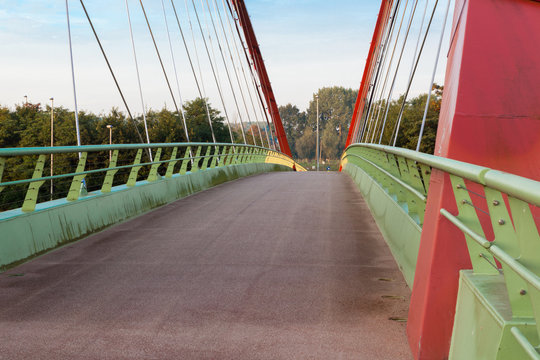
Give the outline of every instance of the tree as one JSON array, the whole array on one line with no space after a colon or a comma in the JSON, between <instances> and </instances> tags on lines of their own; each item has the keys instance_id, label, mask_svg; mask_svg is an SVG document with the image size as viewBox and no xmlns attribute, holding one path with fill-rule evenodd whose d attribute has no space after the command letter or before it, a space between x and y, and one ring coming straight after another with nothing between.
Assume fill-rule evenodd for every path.
<instances>
[{"instance_id":1,"label":"tree","mask_svg":"<svg viewBox=\"0 0 540 360\"><path fill-rule=\"evenodd\" d=\"M299 110L298 107L289 103L289 104L279 107L279 111L283 124L285 131L293 157L299 156L296 149L296 142L302 135L306 126L307 122L306 113Z\"/></svg>"}]
</instances>

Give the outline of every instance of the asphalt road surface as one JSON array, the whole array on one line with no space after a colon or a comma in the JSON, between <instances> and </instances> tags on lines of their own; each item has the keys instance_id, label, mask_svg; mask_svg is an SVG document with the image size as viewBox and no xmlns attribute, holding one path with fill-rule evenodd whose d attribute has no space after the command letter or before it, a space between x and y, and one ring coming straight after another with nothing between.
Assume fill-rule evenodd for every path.
<instances>
[{"instance_id":1,"label":"asphalt road surface","mask_svg":"<svg viewBox=\"0 0 540 360\"><path fill-rule=\"evenodd\" d=\"M0 359L370 359L411 359L405 332L405 323L397 320L406 318L410 292L355 185L345 173L273 173L237 180L186 198L35 259L0 275Z\"/></svg>"}]
</instances>

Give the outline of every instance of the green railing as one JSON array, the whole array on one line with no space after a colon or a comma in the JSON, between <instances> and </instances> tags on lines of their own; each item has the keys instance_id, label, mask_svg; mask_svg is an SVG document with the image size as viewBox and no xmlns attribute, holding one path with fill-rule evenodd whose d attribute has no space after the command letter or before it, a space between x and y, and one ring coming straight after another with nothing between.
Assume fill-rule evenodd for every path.
<instances>
[{"instance_id":1,"label":"green railing","mask_svg":"<svg viewBox=\"0 0 540 360\"><path fill-rule=\"evenodd\" d=\"M89 192L108 194L114 186L134 187L141 181L152 182L210 168L251 163L271 163L299 167L290 157L272 150L255 146L233 144L185 143L169 143L171 144L101 145L74 147L20 148L0 149L0 211L20 208L25 213L35 211L37 204L57 199L65 199L69 201L75 201Z\"/></svg>"},{"instance_id":2,"label":"green railing","mask_svg":"<svg viewBox=\"0 0 540 360\"><path fill-rule=\"evenodd\" d=\"M409 217L421 227L423 223L431 172L434 168L444 172L451 182L457 206L452 209L440 209L441 214L464 233L474 274L490 275L503 277L512 318L516 323L531 324L537 328L534 334L525 336L516 325L511 327L511 333L524 352L532 359L540 359L537 349L540 335L540 294L540 238L538 228L540 221L540 182L487 168L399 148L370 144L355 144L346 149L342 158L342 165L345 170L351 166L358 167L381 187Z\"/></svg>"}]
</instances>

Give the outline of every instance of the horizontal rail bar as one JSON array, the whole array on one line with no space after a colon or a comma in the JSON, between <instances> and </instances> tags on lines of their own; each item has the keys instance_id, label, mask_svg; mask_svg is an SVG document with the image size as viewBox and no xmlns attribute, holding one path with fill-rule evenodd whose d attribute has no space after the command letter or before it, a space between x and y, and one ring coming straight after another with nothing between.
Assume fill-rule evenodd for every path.
<instances>
[{"instance_id":1,"label":"horizontal rail bar","mask_svg":"<svg viewBox=\"0 0 540 360\"><path fill-rule=\"evenodd\" d=\"M237 155L237 153L229 153L225 154L217 154L206 156L196 156L192 157L163 160L152 162L125 165L113 167L106 167L99 169L89 170L81 172L63 174L51 176L47 176L43 177L12 181L0 183L0 187L18 185L36 182L66 178L75 176L92 174L97 173L120 170L125 169L129 169L134 167L147 166L159 164L166 164L174 162L178 162L186 160L199 160L207 158L220 157L230 156ZM276 156L265 154L259 154L258 156L269 156L274 157Z\"/></svg>"},{"instance_id":2,"label":"horizontal rail bar","mask_svg":"<svg viewBox=\"0 0 540 360\"><path fill-rule=\"evenodd\" d=\"M490 251L500 262L505 264L509 267L515 272L524 280L535 288L540 291L540 278L511 256L496 245L492 245L490 248Z\"/></svg>"},{"instance_id":3,"label":"horizontal rail bar","mask_svg":"<svg viewBox=\"0 0 540 360\"><path fill-rule=\"evenodd\" d=\"M288 158L291 158L286 155L270 149L258 146L243 144L215 143L157 143L153 144L124 144L102 145L67 146L49 147L6 148L0 149L0 157L10 157L31 155L71 153L107 151L118 150L131 150L146 149L163 148L208 146L229 146L249 148L256 148L277 153Z\"/></svg>"},{"instance_id":4,"label":"horizontal rail bar","mask_svg":"<svg viewBox=\"0 0 540 360\"><path fill-rule=\"evenodd\" d=\"M540 360L540 355L536 349L534 347L522 333L517 327L512 327L510 331L514 337L524 350L531 360Z\"/></svg>"},{"instance_id":5,"label":"horizontal rail bar","mask_svg":"<svg viewBox=\"0 0 540 360\"><path fill-rule=\"evenodd\" d=\"M427 201L427 197L398 178L394 176L390 173L377 165L371 161L361 156L354 154L349 154L346 156L350 156L359 158L373 166L397 183L422 201L425 202Z\"/></svg>"},{"instance_id":6,"label":"horizontal rail bar","mask_svg":"<svg viewBox=\"0 0 540 360\"><path fill-rule=\"evenodd\" d=\"M536 206L540 206L540 182L525 178L519 176L488 168L455 160L422 153L411 150L375 144L352 144L345 150L345 154L349 148L358 147L368 148L405 157L406 158L461 177L489 187L508 194L516 198L527 202Z\"/></svg>"},{"instance_id":7,"label":"horizontal rail bar","mask_svg":"<svg viewBox=\"0 0 540 360\"><path fill-rule=\"evenodd\" d=\"M468 235L480 245L486 249L490 249L493 243L489 241L482 236L478 234L470 229L462 222L455 216L453 215L445 209L440 209L440 213L462 231Z\"/></svg>"}]
</instances>

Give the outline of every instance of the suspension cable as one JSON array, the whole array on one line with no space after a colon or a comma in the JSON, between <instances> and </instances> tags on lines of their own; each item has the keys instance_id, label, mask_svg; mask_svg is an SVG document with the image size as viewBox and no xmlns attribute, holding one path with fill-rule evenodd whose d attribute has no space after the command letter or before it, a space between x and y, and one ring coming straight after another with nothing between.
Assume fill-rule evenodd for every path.
<instances>
[{"instance_id":1,"label":"suspension cable","mask_svg":"<svg viewBox=\"0 0 540 360\"><path fill-rule=\"evenodd\" d=\"M448 0L447 5L446 11L443 23L440 40L439 41L437 53L431 80L430 85L430 90L429 90L426 104L424 112L416 150L418 152L420 148L424 130L427 115L429 107L430 100L435 78L435 76L439 60L441 48L446 27L446 24L449 12L450 5L451 1Z\"/></svg>"},{"instance_id":2,"label":"suspension cable","mask_svg":"<svg viewBox=\"0 0 540 360\"><path fill-rule=\"evenodd\" d=\"M393 143L394 147L396 144L400 126L407 99L412 83L415 74L424 48L425 44L433 19L439 0L436 0L431 17L427 26L426 30L418 56L415 62L414 67L409 79L408 84L400 110L397 123L396 124L395 135Z\"/></svg>"},{"instance_id":3,"label":"suspension cable","mask_svg":"<svg viewBox=\"0 0 540 360\"><path fill-rule=\"evenodd\" d=\"M250 117L245 96L241 85L240 80L236 66L234 61L233 56L225 28L221 15L220 9L216 6L217 2L214 0L213 3L214 7L214 11L217 13L218 17L220 23L223 36L227 47L226 49L228 52L234 72L235 76L240 92L241 97L246 113L249 126L253 137L254 145L258 145L256 141L253 126ZM210 9L209 1L205 0L209 11ZM214 25L213 19L211 14L212 22ZM218 35L216 31L216 38Z\"/></svg>"},{"instance_id":4,"label":"suspension cable","mask_svg":"<svg viewBox=\"0 0 540 360\"><path fill-rule=\"evenodd\" d=\"M408 25L405 35L403 44L398 61L394 75L392 83L386 103L387 107L386 107L384 119L380 137L379 140L379 144L381 143L387 121L388 113L390 106L391 97L393 92L401 62L406 45L411 26L414 16L418 2L418 0L416 0L412 8Z\"/></svg>"},{"instance_id":5,"label":"suspension cable","mask_svg":"<svg viewBox=\"0 0 540 360\"><path fill-rule=\"evenodd\" d=\"M210 34L210 30L208 24L208 17L210 17L211 22L214 32L219 52L224 66L228 81L236 108L240 122L243 136L244 138L244 142L247 144L245 133L244 124L238 101L231 78L222 47L220 41L216 26L213 17L211 13L211 8L209 7L208 0L206 0L207 5L209 13L205 12L205 17L206 25ZM201 7L204 11L204 5L203 0L200 0ZM210 14L210 16L207 15Z\"/></svg>"},{"instance_id":6,"label":"suspension cable","mask_svg":"<svg viewBox=\"0 0 540 360\"><path fill-rule=\"evenodd\" d=\"M179 109L168 77L161 57L155 38L144 7L142 0L139 0L140 5L144 15L147 26L152 39L153 44L165 78L174 106L178 115L182 118L182 115ZM189 135L186 127L184 124L184 129L187 141L189 143Z\"/></svg>"},{"instance_id":7,"label":"suspension cable","mask_svg":"<svg viewBox=\"0 0 540 360\"><path fill-rule=\"evenodd\" d=\"M227 14L227 9L225 4L225 0L222 0L222 4L224 15L227 21L229 31L234 47L237 59L241 69L246 89L252 106L253 112L257 121L257 127L262 146L264 147L264 143L262 135L262 131L260 128L260 119L257 113L257 109L253 100L251 89L248 82L245 70L245 65L241 58L240 53L238 47L237 40L233 30L230 18ZM217 0L214 0L215 5L217 6ZM221 12L218 11L219 15L221 19Z\"/></svg>"},{"instance_id":8,"label":"suspension cable","mask_svg":"<svg viewBox=\"0 0 540 360\"><path fill-rule=\"evenodd\" d=\"M188 143L189 141L189 135L185 113L184 105L180 87L177 69L173 49L170 34L167 18L165 7L164 0L161 1L166 28L170 51L177 88L179 98L180 108L186 136Z\"/></svg>"},{"instance_id":9,"label":"suspension cable","mask_svg":"<svg viewBox=\"0 0 540 360\"><path fill-rule=\"evenodd\" d=\"M113 70L111 66L107 56L102 45L99 37L96 32L90 17L88 13L84 4L83 0L80 0L80 2L90 25L93 33L96 39L103 56L117 88L128 113L130 119L131 119L135 126L136 131L141 143L145 143L139 131L135 120L132 115L132 114L117 80Z\"/></svg>"},{"instance_id":10,"label":"suspension cable","mask_svg":"<svg viewBox=\"0 0 540 360\"><path fill-rule=\"evenodd\" d=\"M147 141L148 144L150 144L149 132L148 130L146 114L145 104L143 95L141 82L138 63L133 33L132 26L131 18L129 8L128 0L125 0L126 10L128 19L130 34L131 41L135 65L138 84L140 98L143 116L143 120L144 124ZM151 162L153 162L152 151L153 150L149 149L149 157Z\"/></svg>"},{"instance_id":11,"label":"suspension cable","mask_svg":"<svg viewBox=\"0 0 540 360\"><path fill-rule=\"evenodd\" d=\"M216 70L212 61L210 52L202 26L200 19L196 10L195 4L192 0L193 8L194 6L197 21L203 41L208 58L212 71L217 87L219 95L225 114L229 126L229 130L232 141L232 143L235 143L230 122L230 118L228 114L227 110L219 82L219 79L217 75ZM194 33L191 21L191 16L189 15L189 11L187 3L187 0L185 0L186 10L188 17L192 33L194 44L195 42Z\"/></svg>"},{"instance_id":12,"label":"suspension cable","mask_svg":"<svg viewBox=\"0 0 540 360\"><path fill-rule=\"evenodd\" d=\"M400 36L403 23L407 10L409 0L406 0L402 16L400 22L398 30L394 44L387 71L385 75L385 79L383 85L383 89L381 93L381 99L386 86L390 71L391 71L393 61L395 53ZM363 141L365 129L366 128L368 119L365 119L362 130L361 134L360 141ZM396 17L399 13L399 8L403 2L396 3ZM391 30L394 31L395 27Z\"/></svg>"},{"instance_id":13,"label":"suspension cable","mask_svg":"<svg viewBox=\"0 0 540 360\"><path fill-rule=\"evenodd\" d=\"M68 32L69 46L71 65L72 78L74 99L75 113L74 112L75 119L76 131L77 145L81 147L81 140L79 123L78 110L78 106L76 90L76 85L74 67L73 55L72 46L71 29L70 22L69 9L68 0L64 3L66 4L66 10L67 20Z\"/></svg>"},{"instance_id":14,"label":"suspension cable","mask_svg":"<svg viewBox=\"0 0 540 360\"><path fill-rule=\"evenodd\" d=\"M393 28L394 18L392 15L390 26L386 26L385 31L386 35L383 42L379 47L380 51L377 57L377 63L376 65L377 69L375 77L372 83L370 98L368 104L368 109L366 117L368 124L368 129L366 133L366 142L368 141L370 133L374 132L375 127L375 123L372 115L372 111L375 106L373 101L377 94L380 86L379 76L384 66L386 60L387 50L389 42L389 37ZM396 10L398 5L396 4Z\"/></svg>"},{"instance_id":15,"label":"suspension cable","mask_svg":"<svg viewBox=\"0 0 540 360\"><path fill-rule=\"evenodd\" d=\"M214 131L209 108L208 101L206 97L206 93L204 85L204 81L202 75L196 44L195 47L195 53L198 66L200 74L201 81L200 85L196 73L191 56L184 34L175 5L173 0L171 0L171 3L182 39L186 52L195 81L198 91L200 98L204 101L206 109L209 124L212 136L213 142L215 143L217 142ZM231 138L232 144L235 141Z\"/></svg>"},{"instance_id":16,"label":"suspension cable","mask_svg":"<svg viewBox=\"0 0 540 360\"><path fill-rule=\"evenodd\" d=\"M385 78L377 100L377 110L373 114L375 120L375 124L370 141L372 144L376 139L378 132L379 126L379 122L383 101L383 99L388 81L390 71L394 58L397 41L393 48L392 54L386 67L389 52L388 47L385 56L383 67L387 69L385 73ZM395 11L395 15L392 20L391 29L388 39L388 43L389 45L392 41L394 33L396 21L396 17L399 12L398 6L402 5L397 3Z\"/></svg>"},{"instance_id":17,"label":"suspension cable","mask_svg":"<svg viewBox=\"0 0 540 360\"><path fill-rule=\"evenodd\" d=\"M270 123L269 112L271 111L270 107L266 108L261 91L261 87L258 82L255 69L255 65L250 59L247 48L242 37L238 22L239 22L239 18L234 15L234 12L228 1L226 3L228 7L230 14L234 21L236 31L237 31L239 41L240 41L250 72L255 91L259 99L260 110L264 115L267 125L267 130L265 131L268 143L269 143L269 148L276 150L275 144L273 138L273 132Z\"/></svg>"}]
</instances>

